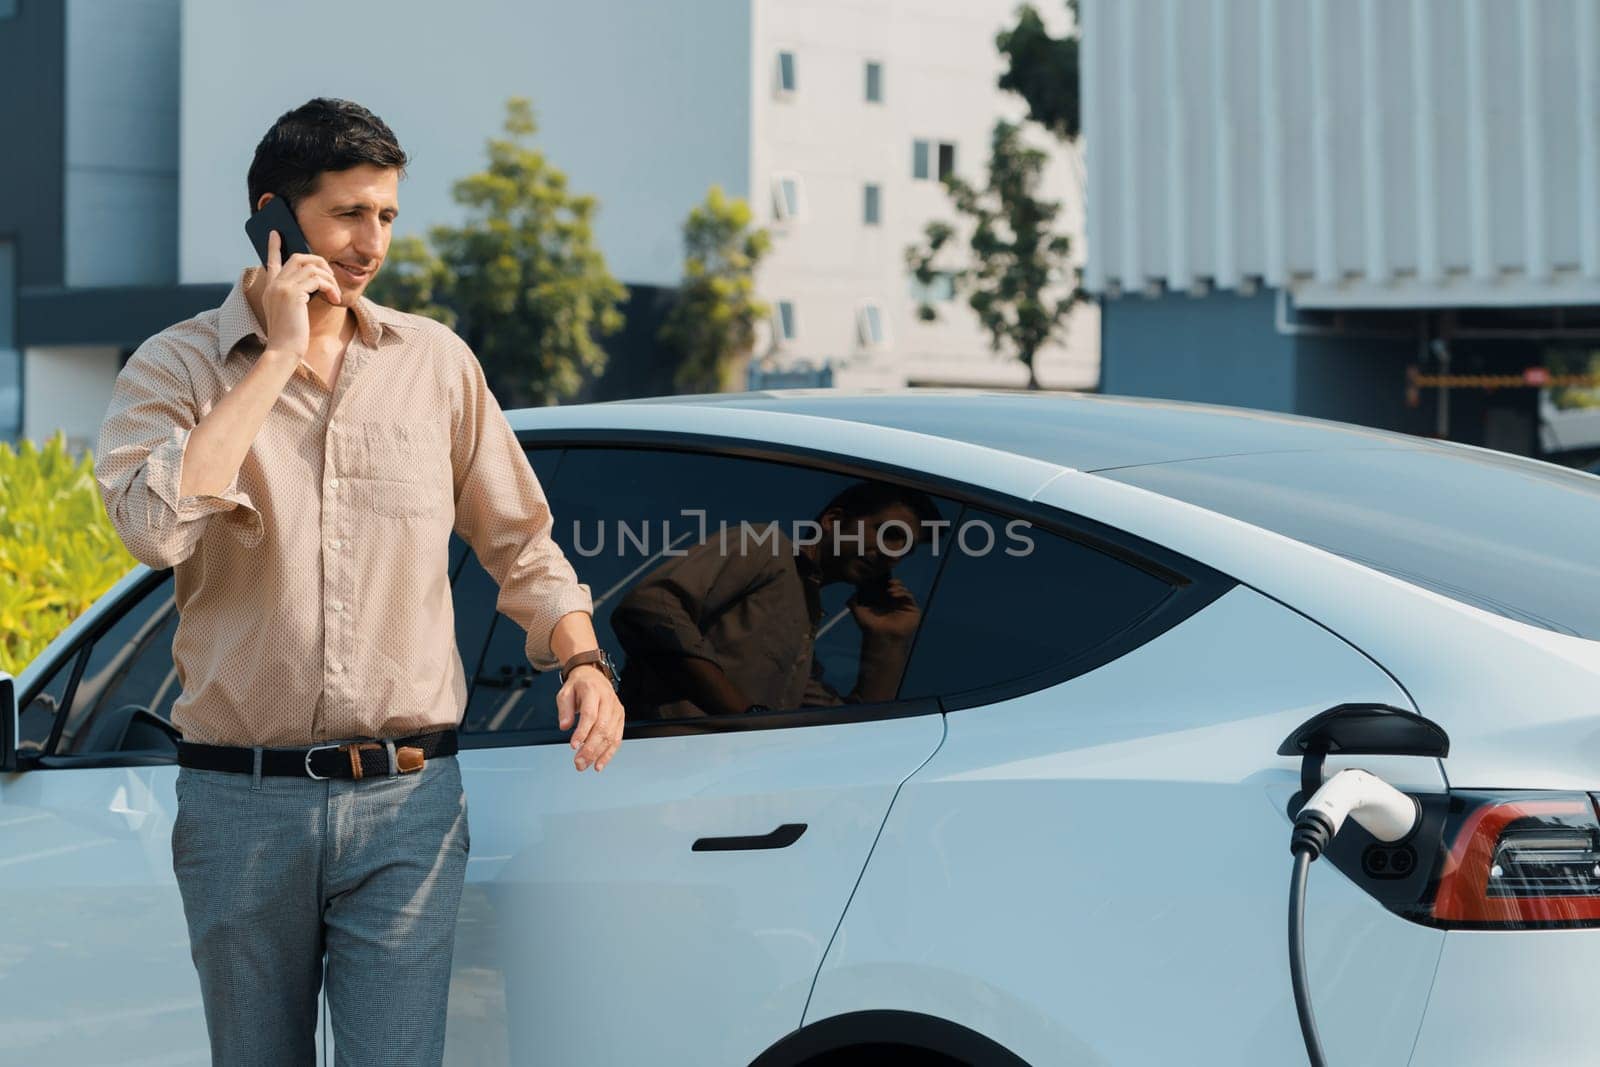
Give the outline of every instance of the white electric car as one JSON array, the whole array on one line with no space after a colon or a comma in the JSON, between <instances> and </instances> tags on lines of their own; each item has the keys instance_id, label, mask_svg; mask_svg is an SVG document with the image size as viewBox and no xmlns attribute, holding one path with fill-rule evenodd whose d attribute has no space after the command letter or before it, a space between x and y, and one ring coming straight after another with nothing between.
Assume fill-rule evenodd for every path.
<instances>
[{"instance_id":1,"label":"white electric car","mask_svg":"<svg viewBox=\"0 0 1600 1067\"><path fill-rule=\"evenodd\" d=\"M860 481L919 489L939 512L944 545L919 541L893 567L920 614L894 698L723 715L641 716L605 774L576 773L553 714L554 678L530 671L517 624L496 614L496 585L458 539L448 553L469 702L461 731L473 839L449 1002L452 1063L718 1067L827 1065L873 1055L897 1064L1303 1064L1285 945L1292 820L1303 763L1279 748L1307 719L1345 704L1420 713L1449 735L1447 756L1329 754L1323 773L1358 764L1419 799L1422 828L1392 847L1347 828L1311 876L1305 922L1310 994L1331 1064L1571 1064L1597 1061L1593 1021L1600 971L1600 595L1600 478L1506 455L1314 420L1164 402L952 391L854 395L829 391L709 396L510 412L551 500L558 539L593 592L602 643L627 657L610 618L635 585L728 523L804 523ZM0 1062L80 1064L204 1062L204 1023L171 864L175 604L170 573L138 568L16 678L0 777ZM851 690L863 644L848 582L822 586L814 656L835 692Z\"/></svg>"}]
</instances>

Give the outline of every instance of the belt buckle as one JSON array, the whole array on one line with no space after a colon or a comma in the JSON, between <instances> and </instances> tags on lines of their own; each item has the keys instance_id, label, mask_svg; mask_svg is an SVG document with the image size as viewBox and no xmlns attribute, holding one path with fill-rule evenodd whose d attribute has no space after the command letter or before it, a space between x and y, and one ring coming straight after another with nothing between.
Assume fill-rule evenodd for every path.
<instances>
[{"instance_id":1,"label":"belt buckle","mask_svg":"<svg viewBox=\"0 0 1600 1067\"><path fill-rule=\"evenodd\" d=\"M344 747L340 744L323 744L312 746L307 749L304 756L304 768L307 776L314 780L330 780L330 776L323 776L315 774L311 767L311 758L313 753L320 750L334 750Z\"/></svg>"}]
</instances>

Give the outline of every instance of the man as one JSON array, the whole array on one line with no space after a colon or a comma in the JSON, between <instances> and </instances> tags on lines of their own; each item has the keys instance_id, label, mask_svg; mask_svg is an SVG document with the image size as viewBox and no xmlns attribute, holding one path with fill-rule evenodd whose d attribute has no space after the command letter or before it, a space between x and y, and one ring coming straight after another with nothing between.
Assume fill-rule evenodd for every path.
<instances>
[{"instance_id":1,"label":"man","mask_svg":"<svg viewBox=\"0 0 1600 1067\"><path fill-rule=\"evenodd\" d=\"M173 567L180 622L172 650L183 691L171 715L182 736L172 848L216 1064L310 1064L323 975L339 1064L436 1064L441 1062L454 931L469 841L454 729L466 705L465 674L455 645L446 548L454 528L500 584L499 609L526 628L526 654L538 669L563 668L556 704L579 770L605 768L620 743L624 714L592 627L590 594L552 539L547 500L468 347L440 324L379 306L361 295L385 261L406 157L387 125L355 103L319 98L281 116L258 144L247 181L252 212L283 196L312 249L283 261L280 234L271 235L267 266L245 270L221 307L169 328L140 346L118 377L97 448L96 474L110 517L133 556L155 568Z\"/></svg>"},{"instance_id":2,"label":"man","mask_svg":"<svg viewBox=\"0 0 1600 1067\"><path fill-rule=\"evenodd\" d=\"M671 719L894 700L921 615L913 594L891 574L896 563L913 548L925 523L939 521L938 508L925 493L880 482L859 482L845 489L826 505L815 521L816 537L793 541L774 528L730 527L656 569L631 590L610 616L613 629L627 654L621 685L624 701L639 717ZM827 685L814 651L822 615L821 588L836 582L855 586L847 606L861 633L857 678L848 694Z\"/></svg>"}]
</instances>

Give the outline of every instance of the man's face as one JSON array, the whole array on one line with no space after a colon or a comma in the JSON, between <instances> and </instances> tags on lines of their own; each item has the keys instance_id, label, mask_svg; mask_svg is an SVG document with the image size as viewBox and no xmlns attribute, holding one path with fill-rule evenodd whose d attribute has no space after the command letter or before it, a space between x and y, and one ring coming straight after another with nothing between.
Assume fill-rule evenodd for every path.
<instances>
[{"instance_id":1,"label":"man's face","mask_svg":"<svg viewBox=\"0 0 1600 1067\"><path fill-rule=\"evenodd\" d=\"M836 529L838 533L837 550L833 569L840 579L859 585L886 580L897 562L909 553L920 525L916 515L910 508L902 505L894 505L872 514L856 518L848 518L837 512L830 512L825 519L822 547L825 555L834 555ZM858 523L861 540L857 543Z\"/></svg>"},{"instance_id":2,"label":"man's face","mask_svg":"<svg viewBox=\"0 0 1600 1067\"><path fill-rule=\"evenodd\" d=\"M342 297L342 306L351 307L370 282L385 259L391 240L393 219L398 215L398 170L363 163L347 170L320 173L315 190L294 204L294 212L312 251L327 260L333 269Z\"/></svg>"}]
</instances>

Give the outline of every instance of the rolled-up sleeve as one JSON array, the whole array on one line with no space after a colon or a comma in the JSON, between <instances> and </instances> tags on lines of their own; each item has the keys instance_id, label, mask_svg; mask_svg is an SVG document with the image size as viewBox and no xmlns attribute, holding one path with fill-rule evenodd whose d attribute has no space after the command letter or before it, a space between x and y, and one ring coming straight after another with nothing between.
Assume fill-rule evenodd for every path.
<instances>
[{"instance_id":1,"label":"rolled-up sleeve","mask_svg":"<svg viewBox=\"0 0 1600 1067\"><path fill-rule=\"evenodd\" d=\"M199 421L193 391L177 360L156 339L141 346L117 377L108 409L101 426L94 459L95 474L109 518L129 552L141 562L160 570L187 560L213 520L222 522L243 545L254 548L262 542L264 531L261 515L247 494L238 489L238 476L220 493L181 496L182 466L188 439Z\"/></svg>"},{"instance_id":2,"label":"rolled-up sleeve","mask_svg":"<svg viewBox=\"0 0 1600 1067\"><path fill-rule=\"evenodd\" d=\"M489 391L479 360L459 339L454 346L459 361L460 399L453 417L451 452L455 501L455 529L475 551L480 562L499 585L497 609L523 627L527 634L525 649L529 662L541 672L559 666L551 647L552 630L562 617L574 611L594 613L589 586L578 581L576 572L552 536L553 518L545 493L494 395Z\"/></svg>"}]
</instances>

